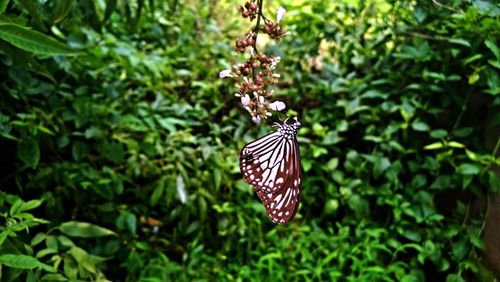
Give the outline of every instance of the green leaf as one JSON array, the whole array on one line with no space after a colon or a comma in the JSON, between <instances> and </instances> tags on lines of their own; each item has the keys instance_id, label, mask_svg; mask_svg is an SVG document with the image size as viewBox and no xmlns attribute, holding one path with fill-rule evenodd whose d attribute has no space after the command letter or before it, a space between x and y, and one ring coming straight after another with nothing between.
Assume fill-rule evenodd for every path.
<instances>
[{"instance_id":1,"label":"green leaf","mask_svg":"<svg viewBox=\"0 0 500 282\"><path fill-rule=\"evenodd\" d=\"M152 206L156 206L165 189L165 181L162 179L160 179L157 183L157 184L150 198L150 203Z\"/></svg>"},{"instance_id":2,"label":"green leaf","mask_svg":"<svg viewBox=\"0 0 500 282\"><path fill-rule=\"evenodd\" d=\"M75 55L79 53L62 43L37 31L32 30L16 24L10 23L0 23L0 39L2 39L21 49L37 54L46 55Z\"/></svg>"},{"instance_id":3,"label":"green leaf","mask_svg":"<svg viewBox=\"0 0 500 282\"><path fill-rule=\"evenodd\" d=\"M451 184L451 177L448 175L441 175L437 177L431 185L431 188L436 189L449 189Z\"/></svg>"},{"instance_id":4,"label":"green leaf","mask_svg":"<svg viewBox=\"0 0 500 282\"><path fill-rule=\"evenodd\" d=\"M485 45L491 50L497 59L500 59L500 51L497 46L495 42L488 39L485 40Z\"/></svg>"},{"instance_id":5,"label":"green leaf","mask_svg":"<svg viewBox=\"0 0 500 282\"><path fill-rule=\"evenodd\" d=\"M458 274L448 274L446 278L446 282L464 282L465 280Z\"/></svg>"},{"instance_id":6,"label":"green leaf","mask_svg":"<svg viewBox=\"0 0 500 282\"><path fill-rule=\"evenodd\" d=\"M40 206L43 202L43 200L30 200L30 201L22 203L17 212L20 212L29 210L34 209Z\"/></svg>"},{"instance_id":7,"label":"green leaf","mask_svg":"<svg viewBox=\"0 0 500 282\"><path fill-rule=\"evenodd\" d=\"M4 13L7 6L10 1L11 0L0 0L0 14Z\"/></svg>"},{"instance_id":8,"label":"green leaf","mask_svg":"<svg viewBox=\"0 0 500 282\"><path fill-rule=\"evenodd\" d=\"M75 221L71 221L63 223L59 226L61 232L67 235L73 237L77 237L90 238L108 236L116 236L117 234L110 230L90 223Z\"/></svg>"},{"instance_id":9,"label":"green leaf","mask_svg":"<svg viewBox=\"0 0 500 282\"><path fill-rule=\"evenodd\" d=\"M27 70L45 77L49 79L54 83L56 83L56 81L52 76L47 70L43 64L34 59L32 53L27 52L7 42L0 40L0 52L2 52L13 60L13 62L22 67L27 69Z\"/></svg>"},{"instance_id":10,"label":"green leaf","mask_svg":"<svg viewBox=\"0 0 500 282\"><path fill-rule=\"evenodd\" d=\"M46 234L42 233L38 233L31 241L31 242L30 246L33 247L37 245L42 242L42 241L46 239Z\"/></svg>"},{"instance_id":11,"label":"green leaf","mask_svg":"<svg viewBox=\"0 0 500 282\"><path fill-rule=\"evenodd\" d=\"M465 163L463 164L462 164L455 170L459 173L465 175L475 175L479 173L481 168L476 165L471 163Z\"/></svg>"},{"instance_id":12,"label":"green leaf","mask_svg":"<svg viewBox=\"0 0 500 282\"><path fill-rule=\"evenodd\" d=\"M422 131L427 131L429 130L429 126L424 122L420 121L414 121L416 122L412 123L412 127L414 130L424 132Z\"/></svg>"},{"instance_id":13,"label":"green leaf","mask_svg":"<svg viewBox=\"0 0 500 282\"><path fill-rule=\"evenodd\" d=\"M451 38L447 40L451 43L457 44L468 47L471 47L470 43L467 40L458 38L459 39Z\"/></svg>"},{"instance_id":14,"label":"green leaf","mask_svg":"<svg viewBox=\"0 0 500 282\"><path fill-rule=\"evenodd\" d=\"M0 256L0 264L2 264L9 267L21 269L28 269L41 268L47 271L52 272L56 271L50 266L42 263L35 258L31 256L24 255L18 254L17 255L13 254L5 254Z\"/></svg>"},{"instance_id":15,"label":"green leaf","mask_svg":"<svg viewBox=\"0 0 500 282\"><path fill-rule=\"evenodd\" d=\"M127 227L127 228L132 234L136 234L137 226L137 219L135 215L135 214L128 212L126 215L125 219Z\"/></svg>"},{"instance_id":16,"label":"green leaf","mask_svg":"<svg viewBox=\"0 0 500 282\"><path fill-rule=\"evenodd\" d=\"M61 274L57 273L55 274L47 274L41 277L41 280L44 281L68 281L68 279Z\"/></svg>"},{"instance_id":17,"label":"green leaf","mask_svg":"<svg viewBox=\"0 0 500 282\"><path fill-rule=\"evenodd\" d=\"M73 6L73 1L69 0L57 0L59 1L55 1L56 5L52 16L50 20L51 23L53 24L57 23L61 21L68 15L71 10Z\"/></svg>"},{"instance_id":18,"label":"green leaf","mask_svg":"<svg viewBox=\"0 0 500 282\"><path fill-rule=\"evenodd\" d=\"M69 252L79 265L91 273L96 274L97 272L97 268L94 261L92 259L93 256L84 250L80 248L76 247L72 247L69 251Z\"/></svg>"},{"instance_id":19,"label":"green leaf","mask_svg":"<svg viewBox=\"0 0 500 282\"><path fill-rule=\"evenodd\" d=\"M34 0L17 0L28 12L29 14L35 21L42 30L45 31L47 30L40 16L40 12L41 10L39 6L38 1Z\"/></svg>"},{"instance_id":20,"label":"green leaf","mask_svg":"<svg viewBox=\"0 0 500 282\"><path fill-rule=\"evenodd\" d=\"M425 151L426 150L433 150L440 149L444 147L444 144L441 142L437 142L424 146Z\"/></svg>"},{"instance_id":21,"label":"green leaf","mask_svg":"<svg viewBox=\"0 0 500 282\"><path fill-rule=\"evenodd\" d=\"M26 164L34 168L37 166L40 158L40 153L39 144L34 140L30 138L28 139L21 139L18 143L17 150L17 154L19 158L20 159Z\"/></svg>"},{"instance_id":22,"label":"green leaf","mask_svg":"<svg viewBox=\"0 0 500 282\"><path fill-rule=\"evenodd\" d=\"M445 138L447 135L447 131L442 129L435 129L437 130L432 130L430 133L430 135L432 138L439 139Z\"/></svg>"},{"instance_id":23,"label":"green leaf","mask_svg":"<svg viewBox=\"0 0 500 282\"><path fill-rule=\"evenodd\" d=\"M461 143L455 141L451 141L446 144L448 147L457 148L465 148L465 145Z\"/></svg>"},{"instance_id":24,"label":"green leaf","mask_svg":"<svg viewBox=\"0 0 500 282\"><path fill-rule=\"evenodd\" d=\"M500 192L500 178L495 171L488 171L488 179L489 187L491 192L496 193Z\"/></svg>"},{"instance_id":25,"label":"green leaf","mask_svg":"<svg viewBox=\"0 0 500 282\"><path fill-rule=\"evenodd\" d=\"M12 231L9 229L7 229L0 233L0 245L1 247L6 238L10 235Z\"/></svg>"},{"instance_id":26,"label":"green leaf","mask_svg":"<svg viewBox=\"0 0 500 282\"><path fill-rule=\"evenodd\" d=\"M373 173L376 179L377 178L391 165L389 164L391 164L388 158L384 157L377 157L375 160L374 166L373 169Z\"/></svg>"},{"instance_id":27,"label":"green leaf","mask_svg":"<svg viewBox=\"0 0 500 282\"><path fill-rule=\"evenodd\" d=\"M477 72L476 72L472 73L472 74L468 76L468 83L471 85L476 83L480 78L479 73Z\"/></svg>"}]
</instances>

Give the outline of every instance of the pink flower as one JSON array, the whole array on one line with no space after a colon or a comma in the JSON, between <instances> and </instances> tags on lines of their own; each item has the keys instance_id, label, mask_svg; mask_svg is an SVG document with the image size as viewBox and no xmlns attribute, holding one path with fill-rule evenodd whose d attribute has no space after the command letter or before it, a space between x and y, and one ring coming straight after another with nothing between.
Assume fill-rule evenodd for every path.
<instances>
[{"instance_id":1,"label":"pink flower","mask_svg":"<svg viewBox=\"0 0 500 282\"><path fill-rule=\"evenodd\" d=\"M222 70L221 72L220 70L219 77L221 78L230 77L234 76L232 74L232 70Z\"/></svg>"},{"instance_id":2,"label":"pink flower","mask_svg":"<svg viewBox=\"0 0 500 282\"><path fill-rule=\"evenodd\" d=\"M252 119L254 123L259 124L261 120L260 116L256 115L258 116L253 116Z\"/></svg>"},{"instance_id":3,"label":"pink flower","mask_svg":"<svg viewBox=\"0 0 500 282\"><path fill-rule=\"evenodd\" d=\"M276 101L274 102L269 104L269 108L272 110L276 111L280 111L286 108L286 106L284 102L280 101Z\"/></svg>"},{"instance_id":4,"label":"pink flower","mask_svg":"<svg viewBox=\"0 0 500 282\"><path fill-rule=\"evenodd\" d=\"M250 102L250 98L248 94L245 94L247 95L241 97L241 102L244 107L248 106L249 102Z\"/></svg>"},{"instance_id":5,"label":"pink flower","mask_svg":"<svg viewBox=\"0 0 500 282\"><path fill-rule=\"evenodd\" d=\"M276 16L277 22L278 23L283 19L285 12L286 14L286 9L285 9L281 6L280 6L277 12L277 18Z\"/></svg>"}]
</instances>

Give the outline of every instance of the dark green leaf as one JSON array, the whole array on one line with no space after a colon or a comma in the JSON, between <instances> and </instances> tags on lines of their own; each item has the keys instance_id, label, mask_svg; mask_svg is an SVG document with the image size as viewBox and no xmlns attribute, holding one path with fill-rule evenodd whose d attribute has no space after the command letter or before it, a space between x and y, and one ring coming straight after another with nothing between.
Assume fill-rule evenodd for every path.
<instances>
[{"instance_id":1,"label":"dark green leaf","mask_svg":"<svg viewBox=\"0 0 500 282\"><path fill-rule=\"evenodd\" d=\"M464 175L474 175L479 173L481 168L476 165L471 163L465 163L463 164L462 164L457 168L457 172Z\"/></svg>"},{"instance_id":2,"label":"dark green leaf","mask_svg":"<svg viewBox=\"0 0 500 282\"><path fill-rule=\"evenodd\" d=\"M23 50L37 54L46 55L74 55L78 53L76 52L60 42L39 32L26 28L22 26L10 23L0 23L0 38Z\"/></svg>"},{"instance_id":3,"label":"dark green leaf","mask_svg":"<svg viewBox=\"0 0 500 282\"><path fill-rule=\"evenodd\" d=\"M67 235L73 237L77 237L90 238L108 236L116 236L117 234L110 230L90 223L74 221L70 221L68 222L62 223L59 227L62 232Z\"/></svg>"},{"instance_id":4,"label":"dark green leaf","mask_svg":"<svg viewBox=\"0 0 500 282\"><path fill-rule=\"evenodd\" d=\"M18 254L4 254L0 256L0 264L2 264L9 267L21 269L28 269L41 268L47 271L52 272L56 271L50 266L42 263L35 258L31 256L24 255Z\"/></svg>"},{"instance_id":5,"label":"dark green leaf","mask_svg":"<svg viewBox=\"0 0 500 282\"><path fill-rule=\"evenodd\" d=\"M32 167L32 168L36 168L40 159L40 151L39 144L33 139L29 138L27 139L21 139L18 143L17 150L17 154L19 158L20 159L26 164Z\"/></svg>"},{"instance_id":6,"label":"dark green leaf","mask_svg":"<svg viewBox=\"0 0 500 282\"><path fill-rule=\"evenodd\" d=\"M0 0L0 14L2 14L5 10L10 1L11 0Z\"/></svg>"}]
</instances>

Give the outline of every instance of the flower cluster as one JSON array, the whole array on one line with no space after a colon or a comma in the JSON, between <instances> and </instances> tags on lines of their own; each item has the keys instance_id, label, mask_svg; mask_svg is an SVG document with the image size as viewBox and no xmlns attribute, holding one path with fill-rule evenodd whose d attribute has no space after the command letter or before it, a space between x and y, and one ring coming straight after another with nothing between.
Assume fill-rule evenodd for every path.
<instances>
[{"instance_id":1,"label":"flower cluster","mask_svg":"<svg viewBox=\"0 0 500 282\"><path fill-rule=\"evenodd\" d=\"M251 114L252 120L256 123L260 123L261 119L272 115L270 111L282 111L286 106L284 102L280 101L270 102L275 91L269 87L278 83L279 74L274 72L281 58L273 55L269 56L258 52L256 45L259 31L262 31L267 34L272 38L277 40L287 34L286 30L279 24L283 17L286 10L280 6L277 15L276 22L266 19L262 13L262 1L253 2L246 2L244 6L239 7L242 17L252 20L257 18L257 24L254 30L247 33L244 39L236 40L235 45L237 51L241 53L249 53L249 58L245 61L219 73L219 78L234 77L240 77L242 81L236 84L237 90L235 96L240 98L242 106ZM264 20L264 24L260 24L261 16Z\"/></svg>"},{"instance_id":2,"label":"flower cluster","mask_svg":"<svg viewBox=\"0 0 500 282\"><path fill-rule=\"evenodd\" d=\"M256 18L258 13L258 5L254 2L256 1L250 2L247 1L244 6L239 6L239 10L241 13L242 17L246 18L250 18L252 20Z\"/></svg>"},{"instance_id":3,"label":"flower cluster","mask_svg":"<svg viewBox=\"0 0 500 282\"><path fill-rule=\"evenodd\" d=\"M283 18L286 11L284 8L280 7L280 9L278 9L276 22L274 22L270 20L265 20L266 23L262 30L263 30L263 32L267 34L273 39L279 40L282 36L287 35L289 32L280 25L280 23Z\"/></svg>"}]
</instances>

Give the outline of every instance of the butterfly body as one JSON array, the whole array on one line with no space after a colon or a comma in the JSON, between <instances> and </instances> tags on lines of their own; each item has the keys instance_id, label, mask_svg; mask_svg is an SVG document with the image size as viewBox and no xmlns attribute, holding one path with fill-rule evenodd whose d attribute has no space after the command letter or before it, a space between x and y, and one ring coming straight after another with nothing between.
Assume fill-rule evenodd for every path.
<instances>
[{"instance_id":1,"label":"butterfly body","mask_svg":"<svg viewBox=\"0 0 500 282\"><path fill-rule=\"evenodd\" d=\"M266 212L271 220L275 223L285 223L291 220L297 212L302 183L301 175L300 156L296 135L301 125L295 117L292 123L287 123L288 119L282 124L276 123L277 131L273 133L266 135L249 143L242 148L240 155L240 168L245 180L257 190L257 194L266 208Z\"/></svg>"}]
</instances>

